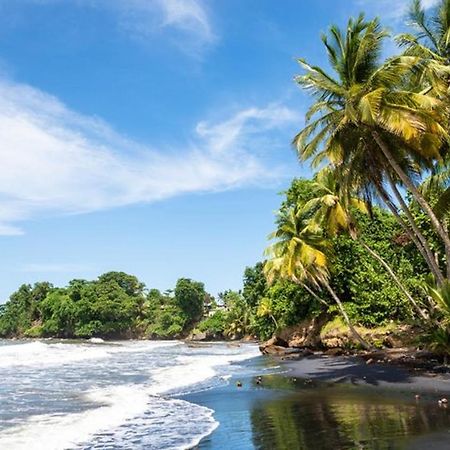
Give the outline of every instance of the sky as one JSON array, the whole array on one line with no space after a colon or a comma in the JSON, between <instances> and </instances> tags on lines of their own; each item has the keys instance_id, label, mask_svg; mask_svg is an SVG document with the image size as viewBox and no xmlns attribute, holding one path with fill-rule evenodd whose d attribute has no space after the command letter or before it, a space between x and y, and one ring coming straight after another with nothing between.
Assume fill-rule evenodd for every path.
<instances>
[{"instance_id":1,"label":"sky","mask_svg":"<svg viewBox=\"0 0 450 450\"><path fill-rule=\"evenodd\" d=\"M22 284L45 280L61 286L74 278L93 279L105 271L116 270L134 274L150 288L171 289L181 276L203 281L209 293L241 288L244 268L261 260L281 197L293 178L312 175L307 165L300 165L289 142L302 127L308 99L296 86L292 77L301 72L295 58L302 57L315 64L327 66L319 35L333 23L343 26L349 17L363 11L369 16L379 15L386 25L397 31L404 21L408 0L0 0L0 303ZM431 8L437 0L423 0L424 7Z\"/></svg>"}]
</instances>

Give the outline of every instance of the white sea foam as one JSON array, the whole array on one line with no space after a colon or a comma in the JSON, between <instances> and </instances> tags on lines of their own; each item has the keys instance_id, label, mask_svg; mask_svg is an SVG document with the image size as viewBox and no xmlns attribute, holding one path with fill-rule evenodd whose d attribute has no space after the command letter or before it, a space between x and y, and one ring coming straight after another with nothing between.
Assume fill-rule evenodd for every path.
<instances>
[{"instance_id":1,"label":"white sea foam","mask_svg":"<svg viewBox=\"0 0 450 450\"><path fill-rule=\"evenodd\" d=\"M78 362L86 360L98 360L108 357L108 352L100 347L76 345L77 346L70 346L66 344L48 344L41 342L27 343L0 347L0 367L4 368L16 366L52 366Z\"/></svg>"},{"instance_id":2,"label":"white sea foam","mask_svg":"<svg viewBox=\"0 0 450 450\"><path fill-rule=\"evenodd\" d=\"M213 411L207 408L191 404L186 401L149 396L149 391L139 384L94 390L86 394L86 398L102 406L79 413L62 414L51 414L32 416L23 424L4 430L0 435L0 448L11 450L59 450L78 447L93 437L98 436L98 441L105 443L109 440L126 442L127 435L133 434L133 440L137 438L143 442L140 448L153 449L175 449L186 448L196 445L202 437L212 432L219 424L212 418ZM117 429L116 431L101 437L101 433ZM189 421L180 421L184 417L189 417ZM127 424L132 419L131 423Z\"/></svg>"},{"instance_id":3,"label":"white sea foam","mask_svg":"<svg viewBox=\"0 0 450 450\"><path fill-rule=\"evenodd\" d=\"M85 394L89 399L103 405L80 413L73 413L64 415L54 414L31 416L24 424L7 429L0 434L0 449L27 450L31 449L38 450L56 450L70 448L81 442L85 441L96 433L119 426L127 420L136 416L146 410L147 398L143 396L138 386L120 386L112 388L98 390Z\"/></svg>"},{"instance_id":4,"label":"white sea foam","mask_svg":"<svg viewBox=\"0 0 450 450\"><path fill-rule=\"evenodd\" d=\"M225 345L191 350L179 341L164 342L137 342L94 345L38 342L0 346L0 368L26 365L26 370L40 376L40 368L30 364L30 359L39 359L44 366L67 365L67 372L84 380L88 373L73 372L71 364L76 368L79 361L95 360L95 364L90 363L90 371L99 368L99 373L116 363L124 364L128 374L133 374L133 370L142 370L141 364L148 364L149 381L138 384L117 385L117 380L111 380L111 386L92 389L84 393L83 410L89 403L92 408L79 412L38 414L27 418L17 425L4 428L0 433L0 449L22 450L58 450L72 448L83 448L86 443L95 443L95 448L106 448L113 444L121 448L146 449L174 449L191 448L218 426L210 409L183 401L160 396L176 392L186 392L186 388L193 389L215 377L223 380L228 378L227 368L231 362L244 360L255 356L259 353L255 346L244 346L240 348L229 348ZM118 359L104 360L111 355L116 355ZM136 357L125 354L136 353ZM104 386L108 380L101 380Z\"/></svg>"},{"instance_id":5,"label":"white sea foam","mask_svg":"<svg viewBox=\"0 0 450 450\"><path fill-rule=\"evenodd\" d=\"M234 353L228 353L221 348L219 354L214 354L211 350L211 354L206 354L194 356L185 355L175 358L176 365L163 368L152 372L152 391L158 393L166 393L175 391L180 392L182 388L191 387L212 378L218 374L218 368L231 364L229 363L243 361L254 357L259 354L259 350L255 347L240 348Z\"/></svg>"},{"instance_id":6,"label":"white sea foam","mask_svg":"<svg viewBox=\"0 0 450 450\"><path fill-rule=\"evenodd\" d=\"M141 351L151 352L156 351L164 347L169 347L179 345L183 345L178 342L172 341L151 342L147 341L144 343L136 342L126 345L121 343L101 344L92 344L87 342L79 344L56 343L48 342L36 341L18 344L0 346L0 368L4 368L16 366L56 366L75 363L90 360L97 360L107 358L114 354L122 352L126 353L143 352Z\"/></svg>"}]
</instances>

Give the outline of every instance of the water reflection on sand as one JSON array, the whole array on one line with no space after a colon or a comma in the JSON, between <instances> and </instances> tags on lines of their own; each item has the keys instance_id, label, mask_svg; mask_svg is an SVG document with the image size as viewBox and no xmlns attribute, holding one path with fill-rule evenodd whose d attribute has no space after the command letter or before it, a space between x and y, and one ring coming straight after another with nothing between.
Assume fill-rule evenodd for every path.
<instances>
[{"instance_id":1,"label":"water reflection on sand","mask_svg":"<svg viewBox=\"0 0 450 450\"><path fill-rule=\"evenodd\" d=\"M398 393L387 392L381 393L349 386L331 385L315 386L300 388L286 396L268 401L252 409L251 418L253 430L253 439L256 449L301 449L308 450L371 449L384 450L413 448L415 438L421 436L422 443L427 442L423 435L437 431L446 432L450 429L450 410L439 406L437 402L425 399L417 400Z\"/></svg>"}]
</instances>

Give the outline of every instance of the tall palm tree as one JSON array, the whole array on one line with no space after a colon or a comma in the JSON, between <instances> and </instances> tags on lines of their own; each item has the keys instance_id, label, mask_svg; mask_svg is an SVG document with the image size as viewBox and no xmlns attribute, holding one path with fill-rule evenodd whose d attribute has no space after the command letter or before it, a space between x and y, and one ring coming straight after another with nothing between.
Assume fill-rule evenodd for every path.
<instances>
[{"instance_id":1,"label":"tall palm tree","mask_svg":"<svg viewBox=\"0 0 450 450\"><path fill-rule=\"evenodd\" d=\"M448 110L445 103L435 96L421 92L420 86L415 90L408 89L405 80L420 67L422 60L419 56L405 55L392 58L383 63L379 61L383 42L389 34L380 25L378 19L366 21L362 14L356 19L350 19L345 33L335 26L331 27L329 34L322 37L334 74L329 74L319 67L311 65L302 59L298 60L306 73L296 78L297 83L312 95L316 100L306 115L307 123L294 139L294 143L302 160L312 159L313 166L319 165L326 159L336 166L347 167L356 157L359 162L359 176L371 184L377 179L385 194L389 196L387 173L391 175L394 185L404 187L428 216L433 227L445 246L446 260L450 272L450 237L427 201L417 188L417 181L424 169L430 168L441 156L440 152L448 138L446 130Z\"/></svg>"},{"instance_id":2,"label":"tall palm tree","mask_svg":"<svg viewBox=\"0 0 450 450\"><path fill-rule=\"evenodd\" d=\"M441 98L449 100L450 64L450 0L440 0L435 7L428 13L424 8L421 0L411 0L408 23L411 29L411 33L403 33L396 38L398 43L405 48L405 54L418 55L424 60L423 69L418 75L428 91ZM443 224L445 229L448 230L448 222L442 219L450 212L450 163L447 153L443 159L433 166L431 176L421 185L421 192L430 203L430 196L434 202L433 210L438 218ZM450 278L450 269L447 274L447 278ZM417 78L411 81L417 82Z\"/></svg>"},{"instance_id":3,"label":"tall palm tree","mask_svg":"<svg viewBox=\"0 0 450 450\"><path fill-rule=\"evenodd\" d=\"M401 194L394 180L395 175L385 168L381 159L384 156L377 153L376 145L368 141L365 146L373 145L373 151L368 152L366 148L358 148L349 156L344 164L332 167L334 173L340 172L341 189L345 183L345 190L351 192L357 192L370 208L376 198L390 210L408 236L415 245L427 264L431 272L439 284L443 284L445 278L427 239L420 229L408 204ZM392 194L395 200L391 199Z\"/></svg>"},{"instance_id":4,"label":"tall palm tree","mask_svg":"<svg viewBox=\"0 0 450 450\"><path fill-rule=\"evenodd\" d=\"M285 212L279 222L278 229L269 237L277 241L267 249L266 253L269 257L264 267L264 271L270 284L276 278L286 279L296 283L303 287L316 298L321 299L313 290L323 286L329 293L337 305L346 323L355 339L366 349L370 349L370 347L359 334L352 324L340 299L330 285L329 280L328 260L324 250L326 246L326 242L320 234L318 227L312 224L305 224L301 214L293 208Z\"/></svg>"},{"instance_id":5,"label":"tall palm tree","mask_svg":"<svg viewBox=\"0 0 450 450\"><path fill-rule=\"evenodd\" d=\"M356 221L351 212L351 206L363 213L369 213L365 202L344 189L339 182L340 175L337 171L333 171L331 167L326 166L316 174L313 186L314 197L303 206L302 211L310 216L312 212L312 219L324 229L325 229L330 237L335 236L341 232L347 232L353 240L358 241L366 251L383 266L389 275L417 312L421 318L428 321L428 316L423 311L386 261L363 240L357 230Z\"/></svg>"},{"instance_id":6,"label":"tall palm tree","mask_svg":"<svg viewBox=\"0 0 450 450\"><path fill-rule=\"evenodd\" d=\"M397 42L406 48L409 54L415 54L425 58L450 64L450 0L440 0L436 7L431 14L428 14L424 8L421 0L412 0L410 6L408 17L408 24L411 29L411 33L403 33L397 37Z\"/></svg>"},{"instance_id":7,"label":"tall palm tree","mask_svg":"<svg viewBox=\"0 0 450 450\"><path fill-rule=\"evenodd\" d=\"M450 77L450 0L439 0L436 6L431 9L431 13L428 13L424 8L421 0L412 0L410 6L407 23L411 30L409 33L403 33L396 37L397 43L404 48L404 54L418 56L422 59L422 70L416 72L411 80L412 83L422 85L425 91L441 97L448 97L448 85Z\"/></svg>"}]
</instances>

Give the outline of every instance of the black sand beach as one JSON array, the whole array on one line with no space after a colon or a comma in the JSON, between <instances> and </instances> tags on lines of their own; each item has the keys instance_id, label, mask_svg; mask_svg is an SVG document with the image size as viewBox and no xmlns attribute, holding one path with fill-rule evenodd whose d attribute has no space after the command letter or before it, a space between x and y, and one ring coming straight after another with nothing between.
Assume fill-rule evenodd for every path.
<instances>
[{"instance_id":1,"label":"black sand beach","mask_svg":"<svg viewBox=\"0 0 450 450\"><path fill-rule=\"evenodd\" d=\"M280 374L266 375L261 369L262 381L258 384L257 377L240 378L243 387L236 387L237 379L232 379L228 386L185 396L187 400L215 409L215 417L221 424L212 434L201 441L199 449L303 449L308 450L371 449L383 450L394 449L450 449L450 410L445 402L438 401L450 396L450 377L446 375L415 374L405 368L379 364L367 364L364 360L354 357L338 357L312 356L295 361L280 362ZM258 358L251 363L263 366L274 361Z\"/></svg>"}]
</instances>

